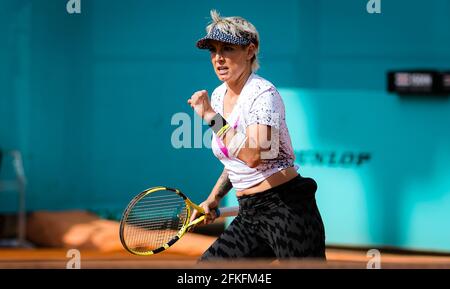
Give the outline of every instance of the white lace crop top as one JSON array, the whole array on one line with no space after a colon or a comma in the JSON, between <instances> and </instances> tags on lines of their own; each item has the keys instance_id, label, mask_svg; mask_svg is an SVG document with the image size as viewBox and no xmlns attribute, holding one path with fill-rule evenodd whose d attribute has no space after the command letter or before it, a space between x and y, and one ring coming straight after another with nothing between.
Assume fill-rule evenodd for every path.
<instances>
[{"instance_id":1,"label":"white lace crop top","mask_svg":"<svg viewBox=\"0 0 450 289\"><path fill-rule=\"evenodd\" d=\"M252 187L263 181L273 174L284 169L294 166L294 155L290 137L285 120L285 108L281 96L273 84L259 76L255 74L251 74L244 87L232 111L226 119L228 123L238 131L245 134L247 127L253 124L260 124L272 127L272 139L270 152L262 152L262 161L257 167L253 168L248 167L244 162L234 157L229 157L221 148L223 145L222 141L213 133L211 146L214 154L223 164L228 173L229 178L234 188L238 191ZM211 98L211 102L212 108L223 116L223 102L227 87L225 82L213 91Z\"/></svg>"}]
</instances>

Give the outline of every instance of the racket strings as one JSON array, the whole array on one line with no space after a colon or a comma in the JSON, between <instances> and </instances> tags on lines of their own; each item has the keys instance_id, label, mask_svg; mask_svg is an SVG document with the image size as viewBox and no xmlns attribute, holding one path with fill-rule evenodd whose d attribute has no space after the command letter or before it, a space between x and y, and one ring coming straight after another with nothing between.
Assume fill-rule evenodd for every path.
<instances>
[{"instance_id":1,"label":"racket strings","mask_svg":"<svg viewBox=\"0 0 450 289\"><path fill-rule=\"evenodd\" d=\"M171 191L162 190L149 194L137 202L130 211L125 222L124 235L128 248L138 252L145 252L157 249L173 239L184 224L188 215L188 211L183 198Z\"/></svg>"}]
</instances>

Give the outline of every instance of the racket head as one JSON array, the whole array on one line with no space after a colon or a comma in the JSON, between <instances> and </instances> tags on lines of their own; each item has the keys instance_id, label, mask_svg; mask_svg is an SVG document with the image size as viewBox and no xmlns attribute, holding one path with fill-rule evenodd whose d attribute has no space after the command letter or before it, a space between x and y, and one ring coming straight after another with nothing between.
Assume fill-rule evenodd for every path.
<instances>
[{"instance_id":1,"label":"racket head","mask_svg":"<svg viewBox=\"0 0 450 289\"><path fill-rule=\"evenodd\" d=\"M154 187L146 190L137 195L128 205L123 214L120 223L120 239L123 246L126 250L133 254L144 256L155 254L164 251L175 243L185 232L188 229L190 217L192 213L192 203L183 193L176 189L165 187Z\"/></svg>"}]
</instances>

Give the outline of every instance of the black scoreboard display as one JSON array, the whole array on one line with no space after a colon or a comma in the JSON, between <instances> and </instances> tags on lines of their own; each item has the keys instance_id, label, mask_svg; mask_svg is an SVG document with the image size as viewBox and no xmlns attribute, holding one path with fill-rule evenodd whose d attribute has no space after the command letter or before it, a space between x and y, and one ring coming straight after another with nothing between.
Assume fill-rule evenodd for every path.
<instances>
[{"instance_id":1,"label":"black scoreboard display","mask_svg":"<svg viewBox=\"0 0 450 289\"><path fill-rule=\"evenodd\" d=\"M432 70L406 70L404 71L389 71L387 75L388 87L388 91L394 93L405 96L406 95L421 95L450 96L450 71L444 72Z\"/></svg>"}]
</instances>

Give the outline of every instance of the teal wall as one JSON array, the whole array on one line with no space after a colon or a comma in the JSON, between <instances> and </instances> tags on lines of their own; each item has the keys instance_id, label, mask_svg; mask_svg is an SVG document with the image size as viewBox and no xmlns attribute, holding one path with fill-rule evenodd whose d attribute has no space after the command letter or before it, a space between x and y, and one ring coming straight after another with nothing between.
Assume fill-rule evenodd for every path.
<instances>
[{"instance_id":1,"label":"teal wall","mask_svg":"<svg viewBox=\"0 0 450 289\"><path fill-rule=\"evenodd\" d=\"M450 245L449 215L450 203L450 135L450 101L441 101L405 100L383 92L360 90L314 90L282 89L287 111L287 119L294 145L298 162L302 167L302 174L314 177L318 184L317 198L327 229L328 242L343 244L397 246L427 249L440 248L448 250ZM319 162L313 154L320 153L324 162ZM331 153L335 153L334 161L331 160ZM357 162L358 156L362 158L361 164Z\"/></svg>"},{"instance_id":2,"label":"teal wall","mask_svg":"<svg viewBox=\"0 0 450 289\"><path fill-rule=\"evenodd\" d=\"M204 32L211 7L226 15L241 15L253 22L259 30L262 41L260 74L273 82L281 90L288 109L288 121L302 174L313 176L319 182L318 201L327 227L327 240L331 244L389 245L401 247L450 251L450 201L449 164L450 157L449 100L404 99L385 93L385 72L394 68L427 68L450 69L450 2L444 0L422 1L382 1L382 15L370 15L365 11L366 0L336 1L315 0L293 1L209 1L81 0L83 13L70 15L65 11L66 1L0 0L0 147L6 149L16 148L22 150L28 179L27 204L28 210L82 208L120 213L132 196L147 187L158 185L178 187L198 202L207 196L222 168L208 148L176 149L171 145L171 135L178 125L170 125L174 113L185 112L194 117L186 101L195 90L204 89L211 91L219 84L210 66L207 53L196 49L194 43ZM302 163L304 152L370 153L371 159L362 165ZM12 211L16 208L12 195L0 194L0 211ZM9 173L4 163L0 177ZM226 201L231 204L236 201L231 195Z\"/></svg>"}]
</instances>

